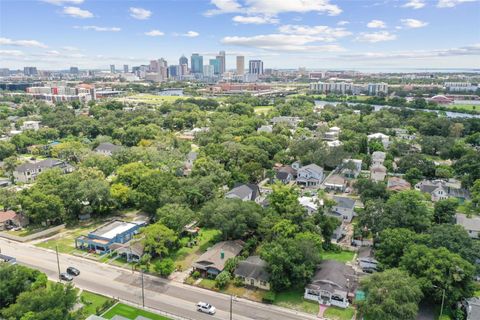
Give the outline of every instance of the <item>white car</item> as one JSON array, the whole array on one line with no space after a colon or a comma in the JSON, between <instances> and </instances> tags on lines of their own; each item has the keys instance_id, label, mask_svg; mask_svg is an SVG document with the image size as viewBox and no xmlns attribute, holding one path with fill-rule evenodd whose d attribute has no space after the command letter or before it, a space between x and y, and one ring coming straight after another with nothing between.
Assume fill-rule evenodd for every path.
<instances>
[{"instance_id":1,"label":"white car","mask_svg":"<svg viewBox=\"0 0 480 320\"><path fill-rule=\"evenodd\" d=\"M199 302L197 305L197 311L205 313L212 315L214 315L216 311L215 307L207 303L203 302Z\"/></svg>"}]
</instances>

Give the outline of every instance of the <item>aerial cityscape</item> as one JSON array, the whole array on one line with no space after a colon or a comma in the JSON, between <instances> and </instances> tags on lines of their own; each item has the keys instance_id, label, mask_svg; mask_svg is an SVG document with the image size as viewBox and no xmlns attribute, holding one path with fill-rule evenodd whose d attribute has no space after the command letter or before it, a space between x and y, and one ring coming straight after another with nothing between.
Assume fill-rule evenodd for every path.
<instances>
[{"instance_id":1,"label":"aerial cityscape","mask_svg":"<svg viewBox=\"0 0 480 320\"><path fill-rule=\"evenodd\" d=\"M0 0L0 320L248 320L480 320L480 0Z\"/></svg>"}]
</instances>

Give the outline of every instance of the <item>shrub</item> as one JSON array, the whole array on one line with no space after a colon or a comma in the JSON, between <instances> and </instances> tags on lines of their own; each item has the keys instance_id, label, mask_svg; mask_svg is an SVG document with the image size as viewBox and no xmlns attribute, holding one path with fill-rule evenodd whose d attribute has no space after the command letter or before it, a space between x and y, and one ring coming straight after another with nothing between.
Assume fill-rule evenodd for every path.
<instances>
[{"instance_id":1,"label":"shrub","mask_svg":"<svg viewBox=\"0 0 480 320\"><path fill-rule=\"evenodd\" d=\"M199 271L195 271L192 273L192 277L195 279L196 279L200 278L200 274L201 275Z\"/></svg>"},{"instance_id":2,"label":"shrub","mask_svg":"<svg viewBox=\"0 0 480 320\"><path fill-rule=\"evenodd\" d=\"M275 300L276 296L274 292L270 291L267 291L263 297L262 296L262 301L265 303L272 304Z\"/></svg>"},{"instance_id":3,"label":"shrub","mask_svg":"<svg viewBox=\"0 0 480 320\"><path fill-rule=\"evenodd\" d=\"M229 283L230 279L230 275L228 272L224 271L223 271L219 274L218 274L215 280L216 282L215 286L220 290L225 288Z\"/></svg>"},{"instance_id":4,"label":"shrub","mask_svg":"<svg viewBox=\"0 0 480 320\"><path fill-rule=\"evenodd\" d=\"M167 277L175 270L175 268L173 260L169 258L166 258L159 261L155 262L154 267L155 272L156 272L162 276Z\"/></svg>"},{"instance_id":5,"label":"shrub","mask_svg":"<svg viewBox=\"0 0 480 320\"><path fill-rule=\"evenodd\" d=\"M236 277L234 280L233 284L237 287L241 287L244 286L244 280L240 277Z\"/></svg>"}]
</instances>

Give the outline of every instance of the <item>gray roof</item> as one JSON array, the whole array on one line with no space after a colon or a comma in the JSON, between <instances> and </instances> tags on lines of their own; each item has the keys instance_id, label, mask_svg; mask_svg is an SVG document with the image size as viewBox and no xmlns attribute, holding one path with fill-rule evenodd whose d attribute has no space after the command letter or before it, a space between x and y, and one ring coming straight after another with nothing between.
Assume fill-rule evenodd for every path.
<instances>
[{"instance_id":1,"label":"gray roof","mask_svg":"<svg viewBox=\"0 0 480 320\"><path fill-rule=\"evenodd\" d=\"M344 197L334 196L333 199L336 203L336 207L346 208L349 209L353 209L355 204L355 200L347 197Z\"/></svg>"},{"instance_id":2,"label":"gray roof","mask_svg":"<svg viewBox=\"0 0 480 320\"><path fill-rule=\"evenodd\" d=\"M236 240L234 241L224 241L217 243L209 249L198 258L194 264L194 267L204 270L208 268L214 268L222 272L226 261L230 258L236 257L240 253L244 246L244 242L240 240ZM221 255L222 251L225 257L222 259Z\"/></svg>"},{"instance_id":3,"label":"gray roof","mask_svg":"<svg viewBox=\"0 0 480 320\"><path fill-rule=\"evenodd\" d=\"M311 164L304 166L299 169L299 171L306 170L316 172L322 174L323 174L323 168L313 163L314 164Z\"/></svg>"},{"instance_id":4,"label":"gray roof","mask_svg":"<svg viewBox=\"0 0 480 320\"><path fill-rule=\"evenodd\" d=\"M287 179L290 174L289 172L283 171L278 171L276 175L276 178L282 180L283 180Z\"/></svg>"},{"instance_id":5,"label":"gray roof","mask_svg":"<svg viewBox=\"0 0 480 320\"><path fill-rule=\"evenodd\" d=\"M323 260L319 267L307 288L317 290L324 290L333 293L334 291L353 292L356 285L355 278L355 272L353 268L335 260Z\"/></svg>"},{"instance_id":6,"label":"gray roof","mask_svg":"<svg viewBox=\"0 0 480 320\"><path fill-rule=\"evenodd\" d=\"M386 157L386 153L381 151L376 151L372 153L372 160L377 160L375 161L381 160L385 160Z\"/></svg>"},{"instance_id":7,"label":"gray roof","mask_svg":"<svg viewBox=\"0 0 480 320\"><path fill-rule=\"evenodd\" d=\"M246 278L252 278L258 280L264 281L268 281L269 275L266 269L268 264L258 256L250 256L245 260L239 262L237 267L234 272L235 276L240 276Z\"/></svg>"},{"instance_id":8,"label":"gray roof","mask_svg":"<svg viewBox=\"0 0 480 320\"><path fill-rule=\"evenodd\" d=\"M257 185L253 184L240 184L228 192L227 191L226 197L229 198L237 198L244 199L251 194L251 196L249 200L254 200L258 197L259 193L259 189Z\"/></svg>"},{"instance_id":9,"label":"gray roof","mask_svg":"<svg viewBox=\"0 0 480 320\"><path fill-rule=\"evenodd\" d=\"M476 297L474 297L466 300L466 301L468 304L467 316L467 320L475 320L480 319L480 298Z\"/></svg>"},{"instance_id":10,"label":"gray roof","mask_svg":"<svg viewBox=\"0 0 480 320\"><path fill-rule=\"evenodd\" d=\"M30 171L47 168L51 168L65 163L64 162L60 160L56 159L48 158L47 159L39 161L40 162L30 163L25 163L20 165L15 168L15 171L20 172L25 172Z\"/></svg>"},{"instance_id":11,"label":"gray roof","mask_svg":"<svg viewBox=\"0 0 480 320\"><path fill-rule=\"evenodd\" d=\"M480 217L475 216L470 218L468 217L464 214L457 214L456 217L456 222L457 224L462 226L467 230L476 231L480 232Z\"/></svg>"},{"instance_id":12,"label":"gray roof","mask_svg":"<svg viewBox=\"0 0 480 320\"><path fill-rule=\"evenodd\" d=\"M440 188L444 190L444 192L450 196L455 197L469 199L470 195L469 191L463 188L459 188L455 187L451 184L446 181L442 180L424 180L420 182L415 186L422 192L432 194L436 189Z\"/></svg>"},{"instance_id":13,"label":"gray roof","mask_svg":"<svg viewBox=\"0 0 480 320\"><path fill-rule=\"evenodd\" d=\"M95 151L103 151L114 152L119 150L120 148L121 150L121 146L118 146L111 143L106 142L104 143L100 143L95 149Z\"/></svg>"}]
</instances>

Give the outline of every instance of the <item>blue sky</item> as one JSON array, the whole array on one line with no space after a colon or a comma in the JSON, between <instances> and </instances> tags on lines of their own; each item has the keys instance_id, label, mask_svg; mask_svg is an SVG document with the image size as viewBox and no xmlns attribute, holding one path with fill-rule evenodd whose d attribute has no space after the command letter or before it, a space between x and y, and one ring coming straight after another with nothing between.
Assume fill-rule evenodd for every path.
<instances>
[{"instance_id":1,"label":"blue sky","mask_svg":"<svg viewBox=\"0 0 480 320\"><path fill-rule=\"evenodd\" d=\"M227 68L234 68L234 55L243 54L248 59L263 59L267 68L296 68L302 66L312 69L341 68L345 69L452 68L480 68L480 2L476 0L211 0L152 0L148 1L108 0L0 0L0 67L19 68L30 64L45 69L65 69L71 66L107 69L109 64L130 65L148 64L149 60L164 57L171 64L176 64L183 53L188 57L195 51L209 57L221 50L227 51Z\"/></svg>"}]
</instances>

